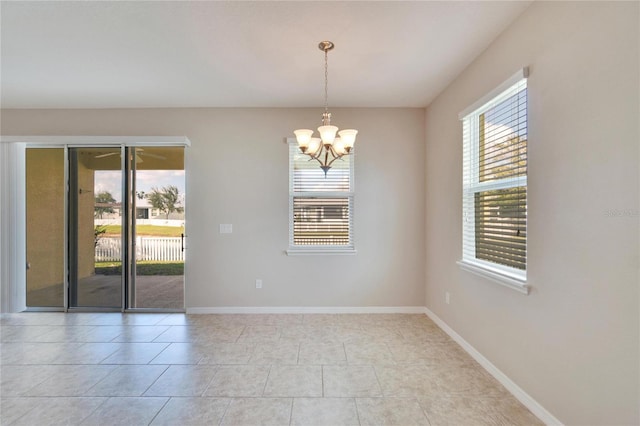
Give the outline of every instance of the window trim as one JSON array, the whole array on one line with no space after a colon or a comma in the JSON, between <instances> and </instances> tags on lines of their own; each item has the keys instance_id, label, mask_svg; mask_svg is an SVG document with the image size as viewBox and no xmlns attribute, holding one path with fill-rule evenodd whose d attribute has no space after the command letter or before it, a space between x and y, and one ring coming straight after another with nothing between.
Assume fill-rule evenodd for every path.
<instances>
[{"instance_id":1,"label":"window trim","mask_svg":"<svg viewBox=\"0 0 640 426\"><path fill-rule=\"evenodd\" d=\"M355 174L355 155L353 151L350 154L350 192L304 192L294 193L292 187L292 165L293 159L291 153L292 146L297 148L297 142L295 138L286 138L289 159L288 163L289 167L289 179L288 236L288 248L284 251L288 256L325 255L354 255L358 253L355 247L355 228L354 224L355 220L355 182L354 178ZM294 197L317 197L320 196L330 198L348 198L350 206L349 212L350 216L349 222L350 244L342 246L310 245L300 245L296 246L291 244L293 237L293 209Z\"/></svg>"},{"instance_id":2,"label":"window trim","mask_svg":"<svg viewBox=\"0 0 640 426\"><path fill-rule=\"evenodd\" d=\"M527 182L527 176L510 178L483 183L478 181L479 172L477 164L473 159L478 157L478 142L474 139L468 153L472 159L463 158L463 185L462 192L463 218L462 231L463 235L462 250L462 258L456 262L461 269L527 295L529 294L529 287L527 283L527 271L506 266L476 258L471 259L465 256L465 225L464 208L469 189L465 185L466 180L472 182L474 195L478 190L484 191L522 186L528 189ZM526 66L514 74L498 86L459 113L459 118L463 123L463 132L469 132L476 136L478 132L478 128L464 128L468 125L466 118L471 115L476 115L486 110L489 105L499 103L513 94L504 94L507 90L522 80L527 79L530 72ZM471 163L469 170L466 164L467 160ZM473 127L478 126L475 122L469 124ZM463 144L467 142L463 135Z\"/></svg>"},{"instance_id":3,"label":"window trim","mask_svg":"<svg viewBox=\"0 0 640 426\"><path fill-rule=\"evenodd\" d=\"M467 116L484 107L487 103L491 102L506 90L518 82L523 79L528 79L529 75L529 70L527 66L518 71L498 86L486 94L459 113L458 118L462 121Z\"/></svg>"},{"instance_id":4,"label":"window trim","mask_svg":"<svg viewBox=\"0 0 640 426\"><path fill-rule=\"evenodd\" d=\"M523 279L508 271L501 270L500 265L487 262L477 259L474 261L464 259L456 262L462 270L469 272L473 274L490 280L496 283L512 289L524 294L529 295L529 286L526 279Z\"/></svg>"}]
</instances>

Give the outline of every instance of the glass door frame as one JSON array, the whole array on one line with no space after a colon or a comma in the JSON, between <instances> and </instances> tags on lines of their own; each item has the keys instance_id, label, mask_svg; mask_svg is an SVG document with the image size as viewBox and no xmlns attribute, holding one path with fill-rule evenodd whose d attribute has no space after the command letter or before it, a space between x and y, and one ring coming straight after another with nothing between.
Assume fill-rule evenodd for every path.
<instances>
[{"instance_id":1,"label":"glass door frame","mask_svg":"<svg viewBox=\"0 0 640 426\"><path fill-rule=\"evenodd\" d=\"M126 182L122 182L131 190L127 194L127 226L123 228L123 232L127 231L127 260L126 260L128 271L125 302L126 302L124 312L145 312L182 313L186 312L186 274L183 269L182 282L182 308L134 307L131 306L137 305L137 265L138 261L137 256L138 250L137 245L138 241L137 236L137 176L138 168L136 159L137 155L137 148L145 147L152 148L167 148L176 147L183 148L183 170L186 170L186 148L190 145L180 145L176 144L170 145L148 145L128 145L125 147L128 161L128 169L126 172ZM184 227L181 244L181 249L184 253L186 249L185 241L186 235L186 219L183 223ZM185 177L185 189L186 187L186 175Z\"/></svg>"},{"instance_id":2,"label":"glass door frame","mask_svg":"<svg viewBox=\"0 0 640 426\"><path fill-rule=\"evenodd\" d=\"M65 245L66 275L65 294L65 310L73 312L125 312L127 308L126 290L127 286L127 274L130 268L129 263L129 252L130 244L127 235L129 231L128 224L129 211L128 206L128 188L129 164L127 155L130 149L124 144L95 144L91 145L81 144L67 144L65 148L65 173L67 186L65 206L65 221L67 241ZM77 211L72 210L71 201L74 200L74 208L77 210L77 193L72 197L70 193L72 189L76 189L77 181L72 181L71 158L69 154L69 149L81 149L83 148L120 149L120 168L121 180L122 208L120 241L121 247L120 306L107 307L85 306L71 306L71 299L73 295L77 300L77 294L80 283L77 274L77 267L78 249L77 238L73 242L71 224L73 217L77 217ZM73 235L77 237L77 229ZM77 169L77 163L74 167ZM74 222L74 226L78 224Z\"/></svg>"},{"instance_id":3,"label":"glass door frame","mask_svg":"<svg viewBox=\"0 0 640 426\"><path fill-rule=\"evenodd\" d=\"M136 163L136 147L126 148L127 159L129 159L128 166L125 179L129 190L127 193L126 202L127 222L126 227L127 236L126 240L127 246L126 253L126 257L128 276L128 286L123 288L127 294L123 294L123 300L128 311L136 308L129 308L134 304L136 296L136 274L137 262L136 255L137 251L136 242L136 228L137 224L136 209L136 190L137 178L136 174L137 170ZM123 233L126 231L123 225ZM123 204L125 200L123 195Z\"/></svg>"},{"instance_id":4,"label":"glass door frame","mask_svg":"<svg viewBox=\"0 0 640 426\"><path fill-rule=\"evenodd\" d=\"M23 160L23 173L22 180L25 184L23 188L24 192L22 199L23 202L24 228L23 232L25 245L24 256L25 262L22 264L26 266L24 278L24 300L26 311L39 312L47 312L68 311L69 269L69 225L68 215L69 203L69 178L68 155L68 146L64 144L50 144L28 143L23 146L22 156ZM61 306L30 306L26 305L27 281L27 276L26 272L29 268L29 260L27 257L27 248L26 244L27 238L27 190L26 186L27 152L30 149L63 149L63 175L64 183L63 194L63 265L63 281L61 285L63 286L63 302Z\"/></svg>"}]
</instances>

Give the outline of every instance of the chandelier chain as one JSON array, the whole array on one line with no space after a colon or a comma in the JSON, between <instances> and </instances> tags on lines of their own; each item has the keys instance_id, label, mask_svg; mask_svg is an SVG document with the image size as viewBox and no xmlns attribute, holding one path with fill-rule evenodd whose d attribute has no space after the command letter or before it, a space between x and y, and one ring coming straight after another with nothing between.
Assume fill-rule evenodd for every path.
<instances>
[{"instance_id":1,"label":"chandelier chain","mask_svg":"<svg viewBox=\"0 0 640 426\"><path fill-rule=\"evenodd\" d=\"M328 49L324 49L325 57L325 94L324 92L325 98L325 113L328 112Z\"/></svg>"}]
</instances>

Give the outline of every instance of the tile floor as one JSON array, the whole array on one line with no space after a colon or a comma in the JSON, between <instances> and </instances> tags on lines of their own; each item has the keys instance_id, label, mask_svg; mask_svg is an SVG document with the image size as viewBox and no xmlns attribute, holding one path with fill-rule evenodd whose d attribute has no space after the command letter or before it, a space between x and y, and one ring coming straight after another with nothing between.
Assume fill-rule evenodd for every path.
<instances>
[{"instance_id":1,"label":"tile floor","mask_svg":"<svg viewBox=\"0 0 640 426\"><path fill-rule=\"evenodd\" d=\"M20 313L0 316L0 425L80 424L85 425L410 425L539 425L539 421L442 331L424 315L205 315L88 313Z\"/></svg>"},{"instance_id":2,"label":"tile floor","mask_svg":"<svg viewBox=\"0 0 640 426\"><path fill-rule=\"evenodd\" d=\"M169 276L163 275L153 275L143 276L137 275L136 280L136 302L138 308L173 309L184 309L184 275L178 275ZM95 274L78 280L78 306L89 307L108 307L121 306L121 293L122 279L120 275L107 275ZM64 298L64 288L62 283L35 290L26 292L27 306L62 306Z\"/></svg>"}]
</instances>

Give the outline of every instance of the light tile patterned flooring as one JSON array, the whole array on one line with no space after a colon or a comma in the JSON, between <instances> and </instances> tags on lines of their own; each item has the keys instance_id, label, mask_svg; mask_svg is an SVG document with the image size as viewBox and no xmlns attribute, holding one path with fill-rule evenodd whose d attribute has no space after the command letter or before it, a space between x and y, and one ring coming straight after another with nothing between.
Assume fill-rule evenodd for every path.
<instances>
[{"instance_id":1,"label":"light tile patterned flooring","mask_svg":"<svg viewBox=\"0 0 640 426\"><path fill-rule=\"evenodd\" d=\"M317 425L535 425L542 424L425 315L212 315L81 313L24 313L1 315L0 425L80 424L85 425Z\"/></svg>"}]
</instances>

